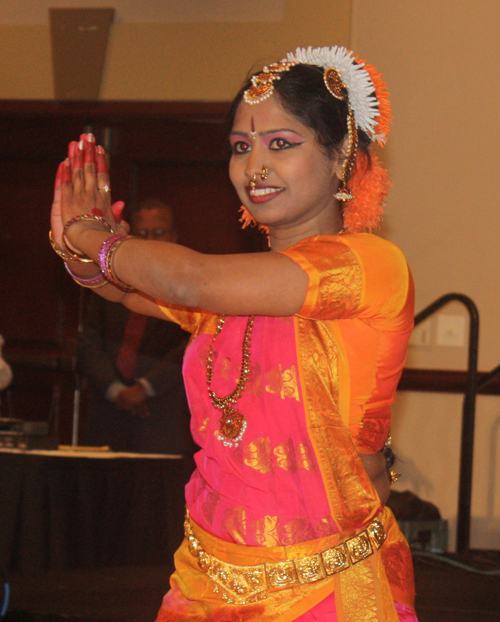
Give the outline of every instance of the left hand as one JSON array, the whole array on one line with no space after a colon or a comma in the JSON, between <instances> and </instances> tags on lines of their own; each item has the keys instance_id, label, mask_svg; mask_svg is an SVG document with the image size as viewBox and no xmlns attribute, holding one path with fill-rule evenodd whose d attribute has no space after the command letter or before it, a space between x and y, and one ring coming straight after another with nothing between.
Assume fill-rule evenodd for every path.
<instances>
[{"instance_id":1,"label":"left hand","mask_svg":"<svg viewBox=\"0 0 500 622\"><path fill-rule=\"evenodd\" d=\"M92 134L84 134L78 143L74 141L69 144L68 158L60 164L56 176L51 218L53 236L58 245L62 247L62 235L64 224L76 216L84 214L93 214L103 217L109 224L115 232L119 230L128 232L128 225L117 226L121 219L121 212L124 206L124 202L117 202L112 207L109 189L110 184L106 156L103 148L95 145L95 140ZM82 228L99 226L99 223L83 222L71 227L68 233L73 246L78 250L78 229L81 233Z\"/></svg>"}]
</instances>

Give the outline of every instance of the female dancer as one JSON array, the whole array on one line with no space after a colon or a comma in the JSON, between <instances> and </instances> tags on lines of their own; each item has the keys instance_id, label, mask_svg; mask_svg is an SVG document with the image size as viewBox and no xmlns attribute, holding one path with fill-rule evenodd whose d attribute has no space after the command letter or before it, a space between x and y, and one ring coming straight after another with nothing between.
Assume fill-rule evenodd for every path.
<instances>
[{"instance_id":1,"label":"female dancer","mask_svg":"<svg viewBox=\"0 0 500 622\"><path fill-rule=\"evenodd\" d=\"M271 252L225 256L204 255L172 243L150 242L127 236L126 225L119 225L111 207L105 155L91 134L70 145L69 158L59 166L52 217L52 244L77 282L136 311L177 322L193 334L184 361L184 375L192 416L192 433L202 449L196 456L197 469L186 489L186 538L175 557L176 570L158 616L158 622L207 620L312 621L415 621L410 551L385 503L390 485L383 450L389 439L391 406L403 365L413 321L413 285L403 254L392 244L369 233L377 225L388 186L387 176L370 150L371 141L385 142L390 120L387 90L374 69L343 48L297 49L295 53L255 74L239 93L232 107L230 177L242 202L244 224L254 221L267 231Z\"/></svg>"}]
</instances>

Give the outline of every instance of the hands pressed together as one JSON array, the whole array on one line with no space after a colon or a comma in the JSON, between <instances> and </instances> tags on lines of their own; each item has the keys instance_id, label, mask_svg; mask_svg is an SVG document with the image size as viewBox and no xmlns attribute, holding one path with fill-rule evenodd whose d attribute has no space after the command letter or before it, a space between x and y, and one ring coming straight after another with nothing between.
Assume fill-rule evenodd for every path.
<instances>
[{"instance_id":1,"label":"hands pressed together","mask_svg":"<svg viewBox=\"0 0 500 622\"><path fill-rule=\"evenodd\" d=\"M120 245L128 239L128 224L121 221L121 215L124 205L122 201L111 204L108 166L104 149L96 144L93 134L82 134L79 142L74 141L69 144L68 157L59 165L55 180L54 197L51 214L51 227L50 240L54 251L65 260L66 270L79 285L95 289L110 283L125 291L133 290L116 277L112 268L112 257Z\"/></svg>"},{"instance_id":2,"label":"hands pressed together","mask_svg":"<svg viewBox=\"0 0 500 622\"><path fill-rule=\"evenodd\" d=\"M124 203L120 201L111 206L111 200L108 169L105 151L101 146L96 146L94 136L90 134L82 134L79 142L73 141L69 144L68 157L59 165L56 176L51 217L52 233L53 238L60 248L64 248L63 232L64 226L74 218L87 214L101 217L108 223L113 232L117 232L120 228L125 234L129 228L125 225L119 226ZM96 223L80 221L67 229L66 237L70 244L71 248L79 250L79 236L85 227L99 228L104 231L108 230L102 225L98 227Z\"/></svg>"}]
</instances>

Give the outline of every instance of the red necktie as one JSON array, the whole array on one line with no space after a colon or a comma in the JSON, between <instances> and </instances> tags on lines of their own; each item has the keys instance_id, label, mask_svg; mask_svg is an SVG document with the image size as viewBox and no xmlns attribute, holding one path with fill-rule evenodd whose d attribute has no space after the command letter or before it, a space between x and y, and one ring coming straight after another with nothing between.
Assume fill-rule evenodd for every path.
<instances>
[{"instance_id":1,"label":"red necktie","mask_svg":"<svg viewBox=\"0 0 500 622\"><path fill-rule=\"evenodd\" d=\"M127 380L132 380L136 375L136 369L137 353L147 322L147 316L131 312L124 332L122 346L116 360L116 365L123 378Z\"/></svg>"}]
</instances>

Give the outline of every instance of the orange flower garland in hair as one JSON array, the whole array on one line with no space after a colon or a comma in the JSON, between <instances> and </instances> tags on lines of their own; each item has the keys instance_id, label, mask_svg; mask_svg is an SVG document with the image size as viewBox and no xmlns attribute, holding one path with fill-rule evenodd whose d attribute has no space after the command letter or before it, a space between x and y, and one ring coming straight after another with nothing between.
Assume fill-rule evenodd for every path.
<instances>
[{"instance_id":1,"label":"orange flower garland in hair","mask_svg":"<svg viewBox=\"0 0 500 622\"><path fill-rule=\"evenodd\" d=\"M376 68L355 56L357 62L362 65L370 77L374 87L376 98L378 102L378 109L379 115L377 118L377 124L372 139L377 141L380 146L384 146L390 131L390 126L392 122L392 118L389 94L386 83L382 79L381 74L377 72Z\"/></svg>"},{"instance_id":2,"label":"orange flower garland in hair","mask_svg":"<svg viewBox=\"0 0 500 622\"><path fill-rule=\"evenodd\" d=\"M360 149L357 155L353 172L349 184L349 188L355 198L347 202L343 210L343 218L344 232L349 233L370 232L379 227L383 212L384 202L391 186L387 172L381 165L379 160L375 154L371 153L370 162L366 153Z\"/></svg>"}]
</instances>

